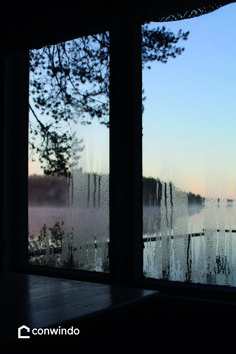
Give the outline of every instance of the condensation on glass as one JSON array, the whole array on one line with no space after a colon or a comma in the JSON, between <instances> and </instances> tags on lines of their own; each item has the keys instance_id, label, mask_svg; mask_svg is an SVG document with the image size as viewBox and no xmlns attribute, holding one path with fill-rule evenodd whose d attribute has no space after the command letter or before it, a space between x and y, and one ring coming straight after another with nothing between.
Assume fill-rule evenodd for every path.
<instances>
[{"instance_id":1,"label":"condensation on glass","mask_svg":"<svg viewBox=\"0 0 236 354\"><path fill-rule=\"evenodd\" d=\"M235 34L230 29L233 25L228 12L236 14L236 7L232 6L198 19L178 22L164 25L176 34L180 28L191 31L188 40L178 45L185 47L185 51L176 59L169 58L167 64L155 63L150 70L143 68L143 83L146 99L144 103L143 126L143 222L144 262L143 271L145 277L171 281L232 286L236 286L236 176L235 161L236 141L234 137L236 126L236 108L234 103L236 71L231 41L236 39ZM225 28L223 32L218 27L224 24ZM224 40L230 32L230 40ZM151 29L158 24L150 24ZM207 38L203 34L207 32Z\"/></svg>"},{"instance_id":2,"label":"condensation on glass","mask_svg":"<svg viewBox=\"0 0 236 354\"><path fill-rule=\"evenodd\" d=\"M109 103L108 96L109 68L109 33L79 38L68 42L31 51L30 74L29 147L29 170L28 185L29 189L28 220L28 236L29 264L65 268L70 268L101 272L109 272L109 256L108 252L109 236Z\"/></svg>"}]
</instances>

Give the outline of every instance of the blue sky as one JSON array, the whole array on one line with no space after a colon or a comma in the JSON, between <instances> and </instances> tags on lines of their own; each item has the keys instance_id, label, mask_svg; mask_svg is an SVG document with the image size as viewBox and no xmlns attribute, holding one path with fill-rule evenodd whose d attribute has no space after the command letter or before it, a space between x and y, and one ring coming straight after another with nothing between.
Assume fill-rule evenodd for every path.
<instances>
[{"instance_id":1,"label":"blue sky","mask_svg":"<svg viewBox=\"0 0 236 354\"><path fill-rule=\"evenodd\" d=\"M147 98L143 120L144 137L143 142L143 176L158 177L166 181L172 180L179 188L206 196L213 197L236 198L236 84L236 4L231 4L212 13L201 17L182 21L165 23L165 27L176 33L180 28L185 31L190 30L189 40L181 43L185 48L183 54L175 59L169 59L167 64L156 63L152 65L152 69L143 71L143 84Z\"/></svg>"}]
</instances>

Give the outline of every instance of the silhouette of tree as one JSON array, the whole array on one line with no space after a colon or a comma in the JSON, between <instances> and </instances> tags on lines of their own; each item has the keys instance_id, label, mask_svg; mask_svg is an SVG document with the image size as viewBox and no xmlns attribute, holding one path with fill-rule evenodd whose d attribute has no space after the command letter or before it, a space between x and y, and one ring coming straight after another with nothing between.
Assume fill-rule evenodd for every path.
<instances>
[{"instance_id":1,"label":"silhouette of tree","mask_svg":"<svg viewBox=\"0 0 236 354\"><path fill-rule=\"evenodd\" d=\"M82 140L75 140L69 128L60 133L60 128L73 122L84 124L91 124L93 118L97 117L102 125L109 127L109 32L83 37L70 41L48 46L38 50L30 50L30 109L35 119L35 123L30 122L30 131L31 137L30 144L31 150L39 154L40 163L45 164L44 169L45 174L58 174L66 175L70 173L72 154L70 145L74 142L74 163L77 164L79 157L77 153L83 151ZM143 34L142 55L143 68L151 68L150 63L154 61L167 62L170 57L174 58L182 53L185 48L177 47L178 40L186 40L189 32L184 33L180 30L177 35L162 28L157 27L150 29L148 25L144 25L142 29ZM44 116L49 116L46 121Z\"/></svg>"}]
</instances>

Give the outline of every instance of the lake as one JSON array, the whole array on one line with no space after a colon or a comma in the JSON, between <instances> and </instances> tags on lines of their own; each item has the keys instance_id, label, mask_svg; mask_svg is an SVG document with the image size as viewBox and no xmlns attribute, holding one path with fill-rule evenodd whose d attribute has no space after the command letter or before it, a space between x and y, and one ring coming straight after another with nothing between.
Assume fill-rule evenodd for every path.
<instances>
[{"instance_id":1,"label":"lake","mask_svg":"<svg viewBox=\"0 0 236 354\"><path fill-rule=\"evenodd\" d=\"M147 277L175 281L232 286L236 286L236 207L233 202L222 201L218 203L216 200L208 199L205 203L204 207L196 205L188 206L185 202L181 205L172 207L163 205L160 207L144 207L143 213L144 261L144 275Z\"/></svg>"},{"instance_id":2,"label":"lake","mask_svg":"<svg viewBox=\"0 0 236 354\"><path fill-rule=\"evenodd\" d=\"M213 200L206 200L204 207L197 205L188 206L185 199L173 205L163 203L160 207L143 207L144 270L145 277L175 281L232 286L236 286L236 205L223 201L219 203ZM104 271L104 265L108 260L109 224L109 209L95 208L39 207L29 207L29 233L36 237L40 234L40 230L45 223L50 228L58 221L64 221L65 232L71 232L73 226L74 239L73 239L75 267L81 269L100 271Z\"/></svg>"},{"instance_id":3,"label":"lake","mask_svg":"<svg viewBox=\"0 0 236 354\"><path fill-rule=\"evenodd\" d=\"M108 272L108 253L109 231L109 207L103 207L98 208L88 207L79 207L29 206L28 211L29 244L31 252L38 249L43 249L46 247L40 245L39 240L44 231L46 235L45 238L49 243L48 253L38 256L31 255L30 260L30 264L45 265L56 267L63 267L102 272L103 271ZM62 250L59 254L50 254L49 249L53 247L52 240L55 239L55 233L59 236L63 233ZM56 223L59 223L59 227L55 227ZM42 229L45 224L45 230ZM53 233L50 229L54 229Z\"/></svg>"}]
</instances>

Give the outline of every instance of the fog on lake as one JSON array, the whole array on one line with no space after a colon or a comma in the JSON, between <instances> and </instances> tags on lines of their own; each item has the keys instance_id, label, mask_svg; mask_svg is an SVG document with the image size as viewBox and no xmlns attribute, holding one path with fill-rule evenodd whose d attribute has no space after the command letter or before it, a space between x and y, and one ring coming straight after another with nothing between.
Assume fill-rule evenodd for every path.
<instances>
[{"instance_id":1,"label":"fog on lake","mask_svg":"<svg viewBox=\"0 0 236 354\"><path fill-rule=\"evenodd\" d=\"M236 286L236 205L231 201L223 200L219 201L211 199L206 199L204 205L189 205L185 201L173 205L163 204L159 207L143 207L143 214L144 261L144 276L153 278L175 281L220 285Z\"/></svg>"}]
</instances>

